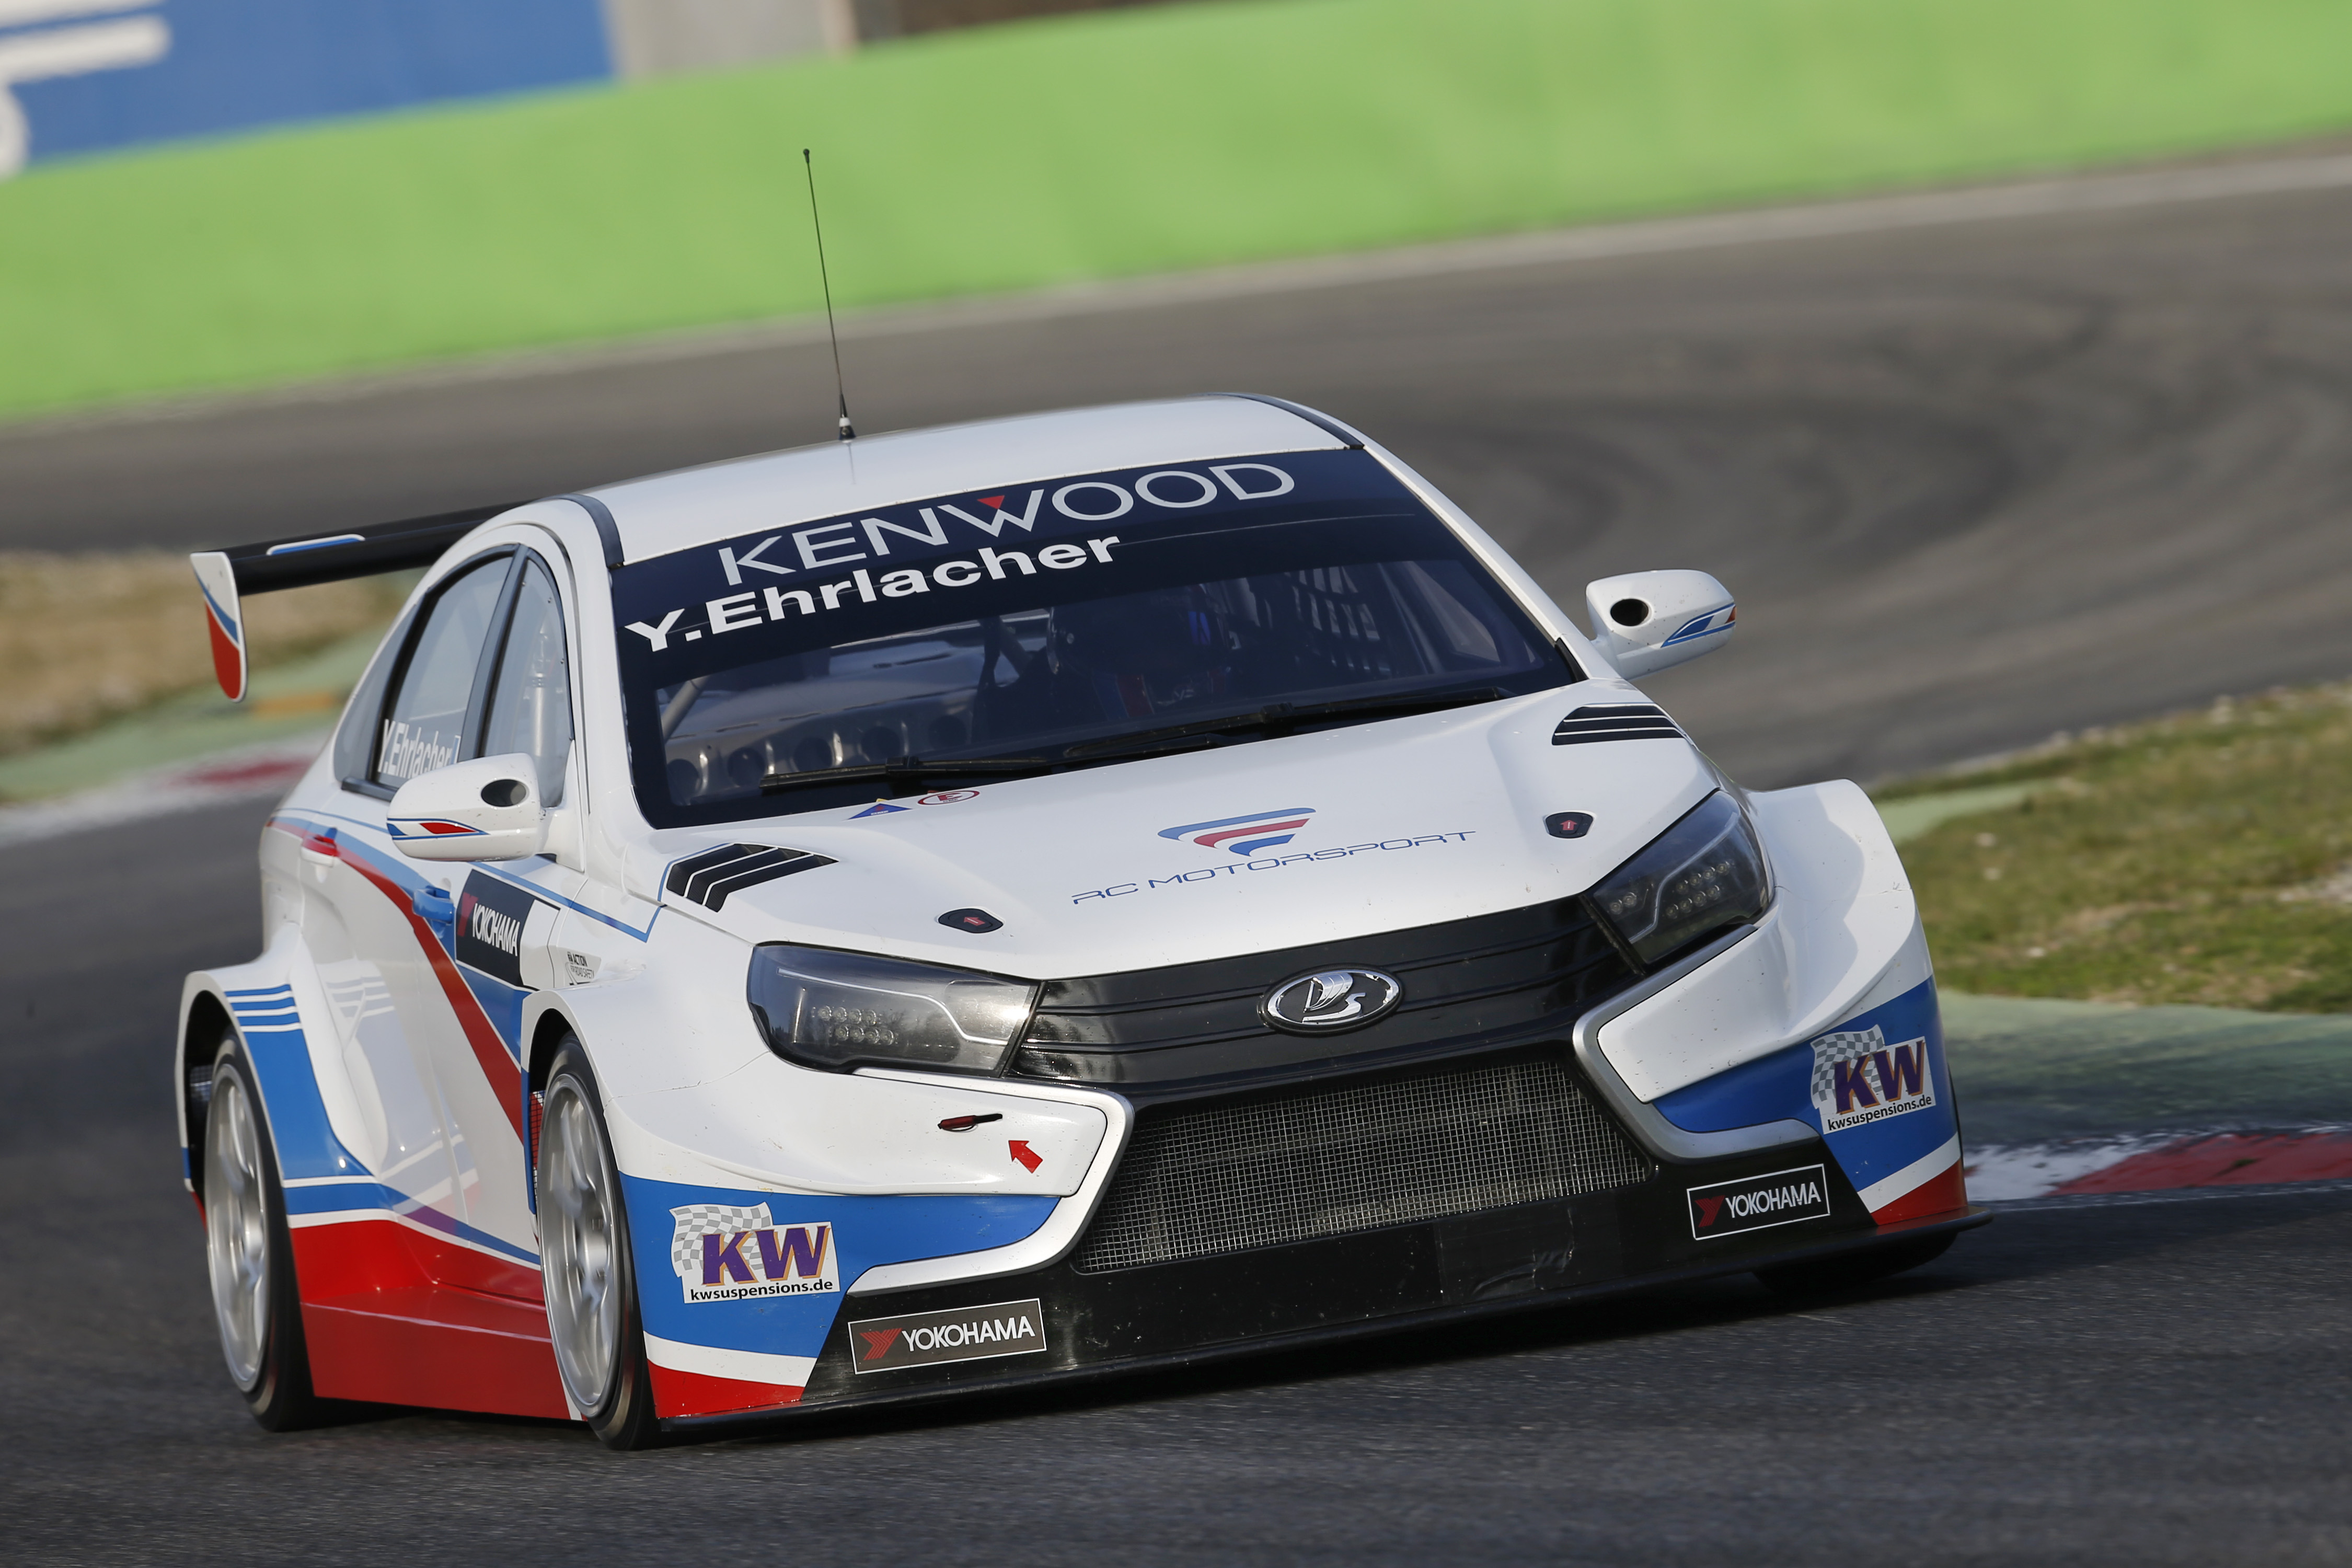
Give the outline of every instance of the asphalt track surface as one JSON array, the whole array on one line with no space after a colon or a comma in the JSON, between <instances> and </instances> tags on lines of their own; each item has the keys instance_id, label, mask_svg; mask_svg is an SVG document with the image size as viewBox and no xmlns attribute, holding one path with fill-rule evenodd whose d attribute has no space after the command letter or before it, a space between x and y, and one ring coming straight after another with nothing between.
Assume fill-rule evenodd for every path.
<instances>
[{"instance_id":1,"label":"asphalt track surface","mask_svg":"<svg viewBox=\"0 0 2352 1568\"><path fill-rule=\"evenodd\" d=\"M268 1436L251 1425L219 1364L194 1215L177 1182L163 1041L184 970L249 955L258 932L251 856L262 809L230 806L0 851L7 1029L0 1144L0 1559L12 1564L451 1563L1925 1563L2338 1564L2352 1562L2352 1446L2342 1415L2352 1337L2352 1193L2325 1192L2009 1214L1917 1274L1846 1297L1790 1305L1745 1280L1075 1393L810 1426L787 1437L616 1457L564 1425L404 1413L311 1433Z\"/></svg>"},{"instance_id":2,"label":"asphalt track surface","mask_svg":"<svg viewBox=\"0 0 2352 1568\"><path fill-rule=\"evenodd\" d=\"M1841 1299L1792 1306L1740 1281L1067 1394L806 1426L789 1437L619 1458L563 1426L403 1413L282 1438L252 1426L218 1364L194 1215L178 1184L165 1061L180 974L256 950L255 806L237 805L0 850L0 1558L12 1563L436 1562L2001 1563L2352 1563L2352 1443L2341 1416L2352 1335L2352 1194L2331 1191L2011 1213L1917 1274ZM1363 423L1459 497L1572 605L1586 576L1650 565L1705 565L1740 591L1743 645L1656 684L1706 744L1756 784L1902 771L2252 687L2352 672L2352 193L2320 191L1378 280L1214 301L1042 315L852 338L853 390L866 427L1234 384L1295 395ZM808 343L734 348L0 431L0 544L215 543L562 488L824 434L830 362Z\"/></svg>"},{"instance_id":3,"label":"asphalt track surface","mask_svg":"<svg viewBox=\"0 0 2352 1568\"><path fill-rule=\"evenodd\" d=\"M1465 266L1302 287L1190 299L1145 288L1087 303L855 322L845 349L854 411L866 431L1141 396L1243 387L1296 397L1361 424L1459 499L1578 616L1588 579L1668 564L1713 570L1741 599L1734 650L1657 679L1653 690L1733 773L1762 787L1843 774L1867 781L2276 683L2352 675L2352 188L2275 189L2251 174L2236 196L1786 236L1769 216L1705 244L1611 257ZM0 427L0 547L210 546L546 493L830 435L832 363L821 339L800 332L540 362L169 411Z\"/></svg>"}]
</instances>

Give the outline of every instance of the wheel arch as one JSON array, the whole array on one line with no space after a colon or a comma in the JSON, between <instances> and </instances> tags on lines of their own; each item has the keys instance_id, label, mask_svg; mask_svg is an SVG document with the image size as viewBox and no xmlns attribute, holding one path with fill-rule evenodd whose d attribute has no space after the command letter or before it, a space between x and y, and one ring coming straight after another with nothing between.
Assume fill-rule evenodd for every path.
<instances>
[{"instance_id":1,"label":"wheel arch","mask_svg":"<svg viewBox=\"0 0 2352 1568\"><path fill-rule=\"evenodd\" d=\"M351 1122L348 1082L321 1075L340 1071L331 1055L323 1063L313 1032L324 1026L325 1007L299 943L276 942L254 963L189 973L184 982L175 1056L174 1090L186 1160L184 1179L196 1190L205 1110L198 1102L191 1079L210 1063L207 1054L225 1034L234 1033L245 1058L271 1154L287 1178L362 1175L370 1169L337 1130L338 1116Z\"/></svg>"},{"instance_id":2,"label":"wheel arch","mask_svg":"<svg viewBox=\"0 0 2352 1568\"><path fill-rule=\"evenodd\" d=\"M567 1037L585 1039L572 1016L561 1005L550 1004L527 1022L523 1045L523 1087L526 1099L525 1137L523 1146L526 1187L535 1214L538 1202L536 1170L541 1123L541 1100L555 1056Z\"/></svg>"},{"instance_id":3,"label":"wheel arch","mask_svg":"<svg viewBox=\"0 0 2352 1568\"><path fill-rule=\"evenodd\" d=\"M532 1025L526 1054L526 1086L534 1093L541 1091L553 1058L563 1037L580 1034L573 1020L562 1009L550 1007L540 1014Z\"/></svg>"},{"instance_id":4,"label":"wheel arch","mask_svg":"<svg viewBox=\"0 0 2352 1568\"><path fill-rule=\"evenodd\" d=\"M179 1119L184 1162L183 1181L202 1208L203 1194L196 1175L204 1155L205 1112L209 1101L210 1056L225 1032L235 1029L233 1020L225 1000L215 988L192 985L184 1004L174 1058L173 1079L176 1112ZM201 1067L205 1078L204 1089L199 1093L195 1074Z\"/></svg>"}]
</instances>

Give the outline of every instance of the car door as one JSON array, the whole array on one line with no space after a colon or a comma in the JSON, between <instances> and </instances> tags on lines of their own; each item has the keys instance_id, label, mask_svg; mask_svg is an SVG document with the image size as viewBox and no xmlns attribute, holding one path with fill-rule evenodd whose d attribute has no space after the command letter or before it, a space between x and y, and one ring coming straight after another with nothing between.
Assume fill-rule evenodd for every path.
<instances>
[{"instance_id":1,"label":"car door","mask_svg":"<svg viewBox=\"0 0 2352 1568\"><path fill-rule=\"evenodd\" d=\"M335 782L320 796L299 792L273 824L297 840L286 882L296 897L304 944L330 1008L344 1075L356 1101L361 1129L346 1140L367 1169L399 1194L446 1193L454 1181L438 1095L409 1045L381 962L382 926L393 917L383 883L394 868L384 862L382 802L367 781L390 673L399 666L418 624L433 608L430 600L393 629L350 705L331 747ZM364 953L353 928L367 938Z\"/></svg>"},{"instance_id":2,"label":"car door","mask_svg":"<svg viewBox=\"0 0 2352 1568\"><path fill-rule=\"evenodd\" d=\"M380 1149L361 1152L414 1219L431 1229L529 1248L529 1229L496 1220L498 1185L516 1186L520 1118L507 1108L518 1096L518 1069L452 958L455 867L430 866L401 857L384 832L385 805L402 782L475 754L493 650L509 611L523 552L511 547L487 552L449 574L413 616L401 642L354 701L335 750L341 791L333 843L305 847L305 858L328 861L316 898L305 899L305 933L343 1036L344 1054ZM461 1061L447 1047L453 1038L468 1047Z\"/></svg>"},{"instance_id":3,"label":"car door","mask_svg":"<svg viewBox=\"0 0 2352 1568\"><path fill-rule=\"evenodd\" d=\"M410 862L436 911L446 909L446 963L433 975L450 1005L433 1007L421 974L414 989L429 999L408 1034L454 1118L453 1152L464 1175L462 1218L482 1234L527 1249L535 1237L522 1141L528 1109L520 1079L527 1051L521 1033L523 1005L530 991L551 984L549 941L581 878L550 855L482 864ZM457 735L459 758L520 753L530 758L543 805L563 806L570 790L575 709L562 580L548 558L528 548L519 550L492 618ZM419 725L441 722L420 687ZM387 708L386 736L402 718L397 699Z\"/></svg>"},{"instance_id":4,"label":"car door","mask_svg":"<svg viewBox=\"0 0 2352 1568\"><path fill-rule=\"evenodd\" d=\"M543 806L563 808L572 787L574 705L562 585L549 560L529 550L520 555L506 612L489 647L467 756L524 755L530 757ZM450 950L459 974L519 1076L528 1051L520 1032L523 1004L530 991L555 984L549 946L560 918L580 889L581 874L545 854L515 860L418 867L449 893L454 920ZM484 1188L478 1204L486 1223L524 1240L533 1236L526 1172L520 1157L508 1167L516 1180ZM485 1062L485 1045L478 1026L469 1033L445 1031L432 1037L436 1071L458 1079ZM518 1130L528 1110L519 1077L507 1080L511 1122Z\"/></svg>"}]
</instances>

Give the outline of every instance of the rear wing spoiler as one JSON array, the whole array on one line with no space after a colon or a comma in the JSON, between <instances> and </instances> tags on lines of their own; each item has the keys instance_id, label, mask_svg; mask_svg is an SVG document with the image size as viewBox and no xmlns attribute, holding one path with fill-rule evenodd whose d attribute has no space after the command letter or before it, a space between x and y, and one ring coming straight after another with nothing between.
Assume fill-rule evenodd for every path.
<instances>
[{"instance_id":1,"label":"rear wing spoiler","mask_svg":"<svg viewBox=\"0 0 2352 1568\"><path fill-rule=\"evenodd\" d=\"M363 527L334 534L284 539L191 554L191 564L205 604L215 669L222 690L232 700L242 700L247 689L247 649L242 596L427 566L479 524L522 503L507 502Z\"/></svg>"}]
</instances>

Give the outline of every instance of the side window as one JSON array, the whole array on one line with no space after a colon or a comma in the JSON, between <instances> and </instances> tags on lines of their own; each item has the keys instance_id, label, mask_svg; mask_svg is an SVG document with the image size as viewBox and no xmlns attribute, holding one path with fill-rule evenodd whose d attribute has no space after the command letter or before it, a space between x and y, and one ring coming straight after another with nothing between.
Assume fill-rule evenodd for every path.
<instances>
[{"instance_id":1,"label":"side window","mask_svg":"<svg viewBox=\"0 0 2352 1568\"><path fill-rule=\"evenodd\" d=\"M334 777L347 784L365 780L373 755L388 683L414 625L413 616L398 622L381 646L349 703L333 743Z\"/></svg>"},{"instance_id":2,"label":"side window","mask_svg":"<svg viewBox=\"0 0 2352 1568\"><path fill-rule=\"evenodd\" d=\"M392 787L459 760L465 754L466 720L487 636L512 562L504 552L467 569L439 592L416 637L384 718L372 777L375 782Z\"/></svg>"},{"instance_id":3,"label":"side window","mask_svg":"<svg viewBox=\"0 0 2352 1568\"><path fill-rule=\"evenodd\" d=\"M492 684L480 755L489 756L525 752L536 761L541 801L549 805L560 804L572 734L572 710L562 602L555 584L542 561L531 556L525 564L505 646Z\"/></svg>"}]
</instances>

